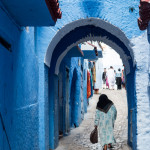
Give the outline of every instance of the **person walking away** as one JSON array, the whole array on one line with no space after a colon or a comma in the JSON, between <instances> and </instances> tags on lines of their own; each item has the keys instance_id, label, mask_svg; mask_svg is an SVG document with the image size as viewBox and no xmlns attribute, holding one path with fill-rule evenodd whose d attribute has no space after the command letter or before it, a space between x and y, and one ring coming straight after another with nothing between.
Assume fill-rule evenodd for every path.
<instances>
[{"instance_id":1,"label":"person walking away","mask_svg":"<svg viewBox=\"0 0 150 150\"><path fill-rule=\"evenodd\" d=\"M94 121L95 127L96 128L98 128L100 139L101 146L103 147L103 150L107 150L107 148L112 148L112 144L115 143L114 132L113 134L114 127L114 123L116 119L117 115L117 111L116 108L111 100L109 100L107 96L104 94L102 94L99 98L99 100L96 107L95 122Z\"/></svg>"},{"instance_id":2,"label":"person walking away","mask_svg":"<svg viewBox=\"0 0 150 150\"><path fill-rule=\"evenodd\" d=\"M106 89L106 68L104 68L104 71L102 75L103 85L103 89Z\"/></svg>"},{"instance_id":3,"label":"person walking away","mask_svg":"<svg viewBox=\"0 0 150 150\"><path fill-rule=\"evenodd\" d=\"M109 90L109 86L107 74L106 75L106 90L108 88Z\"/></svg>"},{"instance_id":4,"label":"person walking away","mask_svg":"<svg viewBox=\"0 0 150 150\"><path fill-rule=\"evenodd\" d=\"M111 65L109 71L108 69L108 74L107 74L109 85L109 89L113 89L114 91L115 79L115 75L114 70L112 66Z\"/></svg>"},{"instance_id":5,"label":"person walking away","mask_svg":"<svg viewBox=\"0 0 150 150\"><path fill-rule=\"evenodd\" d=\"M117 73L116 74L116 78L117 90L121 89L122 80L121 77L122 76L121 69L119 68Z\"/></svg>"},{"instance_id":6,"label":"person walking away","mask_svg":"<svg viewBox=\"0 0 150 150\"><path fill-rule=\"evenodd\" d=\"M122 73L121 80L122 78L122 84L123 88L127 88L126 87L125 83L126 85L125 72L123 68Z\"/></svg>"}]
</instances>

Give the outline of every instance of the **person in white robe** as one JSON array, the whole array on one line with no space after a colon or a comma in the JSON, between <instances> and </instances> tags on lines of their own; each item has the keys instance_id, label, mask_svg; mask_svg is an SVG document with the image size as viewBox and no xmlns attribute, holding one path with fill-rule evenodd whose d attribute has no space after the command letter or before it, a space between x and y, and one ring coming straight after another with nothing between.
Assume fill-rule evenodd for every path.
<instances>
[{"instance_id":1,"label":"person in white robe","mask_svg":"<svg viewBox=\"0 0 150 150\"><path fill-rule=\"evenodd\" d=\"M116 81L115 78L115 73L113 67L111 66L107 73L108 81L109 85L109 89L113 89L114 91L115 81Z\"/></svg>"}]
</instances>

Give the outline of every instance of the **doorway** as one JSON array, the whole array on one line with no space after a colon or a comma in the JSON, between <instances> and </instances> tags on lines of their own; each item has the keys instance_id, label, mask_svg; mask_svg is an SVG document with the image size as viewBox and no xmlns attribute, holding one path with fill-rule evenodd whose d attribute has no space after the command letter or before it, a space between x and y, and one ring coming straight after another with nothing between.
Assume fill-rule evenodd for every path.
<instances>
[{"instance_id":1,"label":"doorway","mask_svg":"<svg viewBox=\"0 0 150 150\"><path fill-rule=\"evenodd\" d=\"M76 83L77 79L77 71L78 70L74 69L73 74L73 76L71 84L71 91L70 98L71 100L70 105L71 103L70 107L71 115L71 119L70 123L71 127L76 127L77 126L76 123L76 118L77 112L76 114L77 107L76 109L77 105L77 99L76 95L77 89L76 90L77 86L77 81Z\"/></svg>"},{"instance_id":2,"label":"doorway","mask_svg":"<svg viewBox=\"0 0 150 150\"><path fill-rule=\"evenodd\" d=\"M70 68L66 67L65 72L65 87L66 85L65 90L66 88L65 92L66 90L65 96L66 100L65 101L65 135L68 135L69 131L70 133L70 128L69 113L69 94L70 90L68 89L70 89L69 82L69 69Z\"/></svg>"}]
</instances>

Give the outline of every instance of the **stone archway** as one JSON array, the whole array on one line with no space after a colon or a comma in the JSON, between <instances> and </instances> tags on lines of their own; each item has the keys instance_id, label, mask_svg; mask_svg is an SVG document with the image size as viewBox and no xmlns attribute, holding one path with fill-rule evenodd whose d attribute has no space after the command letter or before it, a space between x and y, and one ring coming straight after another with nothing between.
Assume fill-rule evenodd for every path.
<instances>
[{"instance_id":1,"label":"stone archway","mask_svg":"<svg viewBox=\"0 0 150 150\"><path fill-rule=\"evenodd\" d=\"M57 76L59 72L59 67L61 63L61 62L66 55L69 50L76 45L88 40L94 40L101 41L113 48L120 56L126 68L127 84L127 88L128 110L128 134L128 143L132 145L133 142L133 149L135 149L136 145L136 114L134 110L133 110L136 106L135 85L135 65L134 54L132 49L130 46L130 42L122 31L118 28L109 23L104 21L100 19L93 18L89 18L87 19L83 19L75 21L69 24L68 24L61 29L59 31L52 40L47 50L45 58L45 64L50 68L50 72L52 76L53 75ZM50 88L54 89L52 84ZM55 86L58 83L54 83ZM131 137L133 137L132 140L131 139L130 141ZM132 114L131 115L131 111L132 109ZM132 122L132 124L129 123ZM51 96L54 97L56 96ZM133 116L135 117L130 117Z\"/></svg>"},{"instance_id":2,"label":"stone archway","mask_svg":"<svg viewBox=\"0 0 150 150\"><path fill-rule=\"evenodd\" d=\"M75 21L63 27L55 36L52 40L47 50L44 62L49 67L51 67L52 57L53 56L54 56L55 49L57 49L58 43L66 38L70 38L70 33L73 34L73 32L76 36L76 39L73 40L71 39L71 42L68 41L68 46L67 44L64 51L60 54L58 59L57 60L55 70L55 74L58 74L59 70L59 66L62 60L70 49L78 44L88 40L96 40L101 41L105 43L111 47L116 50L116 51L120 56L126 66L127 75L130 71L130 67L129 63L130 59L132 64L131 66L134 67L135 64L134 55L132 48L130 46L130 42L122 31L118 28L109 23L104 21L104 20L94 18L90 18L88 19L83 19ZM97 30L98 32L96 34L94 30L99 29ZM75 34L79 34L82 36L78 36ZM84 33L82 33L82 29L84 31ZM68 37L65 36L69 35L68 36ZM85 29L82 28L87 28ZM60 49L59 52L61 51Z\"/></svg>"}]
</instances>

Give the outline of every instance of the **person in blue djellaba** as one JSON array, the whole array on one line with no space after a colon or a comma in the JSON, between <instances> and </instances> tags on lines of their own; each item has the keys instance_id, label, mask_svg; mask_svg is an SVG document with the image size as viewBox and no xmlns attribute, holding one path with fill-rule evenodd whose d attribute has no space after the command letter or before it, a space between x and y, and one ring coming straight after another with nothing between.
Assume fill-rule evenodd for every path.
<instances>
[{"instance_id":1,"label":"person in blue djellaba","mask_svg":"<svg viewBox=\"0 0 150 150\"><path fill-rule=\"evenodd\" d=\"M114 128L114 124L117 116L117 112L116 108L111 100L109 100L107 96L105 94L101 94L103 95L100 95L99 100L96 107L95 124L95 128L99 127L99 133L101 146L103 147L103 150L107 150L107 148L113 148L112 145L114 143L115 143L114 133L113 132Z\"/></svg>"}]
</instances>

